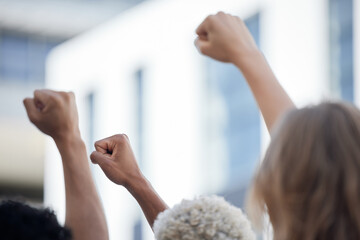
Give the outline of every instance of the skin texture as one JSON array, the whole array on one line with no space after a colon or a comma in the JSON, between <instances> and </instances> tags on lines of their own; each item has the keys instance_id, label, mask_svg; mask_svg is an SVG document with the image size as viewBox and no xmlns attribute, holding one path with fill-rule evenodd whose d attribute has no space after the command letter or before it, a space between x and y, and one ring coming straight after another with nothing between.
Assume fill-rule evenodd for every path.
<instances>
[{"instance_id":1,"label":"skin texture","mask_svg":"<svg viewBox=\"0 0 360 240\"><path fill-rule=\"evenodd\" d=\"M246 26L240 18L220 12L215 15L208 16L199 26L196 31L198 36L195 41L195 45L201 53L216 60L224 62L233 63L243 74L255 98L263 116L270 133L275 123L284 113L290 109L295 108L294 104L282 87L279 83L263 55L260 51Z\"/></svg>"},{"instance_id":2,"label":"skin texture","mask_svg":"<svg viewBox=\"0 0 360 240\"><path fill-rule=\"evenodd\" d=\"M104 240L109 239L107 226L102 206L93 181L90 170L85 145L81 138L78 123L78 116L74 94L66 92L59 92L48 90L35 90L33 98L26 98L23 102L30 120L39 130L53 138L57 146L61 156L63 165L65 184L66 198L66 220L65 225L72 230L74 240Z\"/></svg>"},{"instance_id":3,"label":"skin texture","mask_svg":"<svg viewBox=\"0 0 360 240\"><path fill-rule=\"evenodd\" d=\"M116 184L124 186L133 196L141 207L145 215L150 226L152 227L155 220L158 214L168 208L164 201L163 201L140 171L131 147L128 137L124 134L118 134L96 142L95 145L95 150L90 157L93 163L98 164L102 169L107 177Z\"/></svg>"}]
</instances>

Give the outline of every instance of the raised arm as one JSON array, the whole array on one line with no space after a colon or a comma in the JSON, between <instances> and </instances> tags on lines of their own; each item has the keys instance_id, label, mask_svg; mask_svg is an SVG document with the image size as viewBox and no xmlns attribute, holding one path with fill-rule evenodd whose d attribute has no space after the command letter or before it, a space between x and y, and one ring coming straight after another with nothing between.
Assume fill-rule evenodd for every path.
<instances>
[{"instance_id":1,"label":"raised arm","mask_svg":"<svg viewBox=\"0 0 360 240\"><path fill-rule=\"evenodd\" d=\"M151 229L158 214L168 208L164 201L160 197L152 187L149 181L144 177L139 168L129 142L128 137L124 134L119 134L96 142L95 145L96 151L93 152L90 157L93 163L98 164L102 169L108 178L116 184L124 186L132 195L136 199L148 221Z\"/></svg>"},{"instance_id":2,"label":"raised arm","mask_svg":"<svg viewBox=\"0 0 360 240\"><path fill-rule=\"evenodd\" d=\"M296 107L292 101L279 83L263 55L257 47L255 42L243 21L238 17L220 12L218 14L208 16L200 25L196 31L198 37L195 42L197 47L201 53L219 61L232 63L237 66L244 76L255 98L266 123L269 133L276 122L283 113L290 109Z\"/></svg>"},{"instance_id":3,"label":"raised arm","mask_svg":"<svg viewBox=\"0 0 360 240\"><path fill-rule=\"evenodd\" d=\"M69 227L72 231L74 240L109 240L107 226L102 206L93 181L90 170L85 145L81 138L78 123L78 117L74 94L73 93L59 92L48 90L36 90L34 93L34 98L28 98L24 99L24 103L29 119L39 130L53 138L57 146L62 158L65 184L66 198L66 220L65 225Z\"/></svg>"}]
</instances>

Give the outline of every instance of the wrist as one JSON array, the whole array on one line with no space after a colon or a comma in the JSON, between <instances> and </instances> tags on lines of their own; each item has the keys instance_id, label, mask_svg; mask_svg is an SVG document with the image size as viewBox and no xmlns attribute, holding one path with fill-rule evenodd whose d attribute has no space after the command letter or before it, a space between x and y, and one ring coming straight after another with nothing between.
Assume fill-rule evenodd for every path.
<instances>
[{"instance_id":1,"label":"wrist","mask_svg":"<svg viewBox=\"0 0 360 240\"><path fill-rule=\"evenodd\" d=\"M143 176L141 172L139 172L139 173L131 177L125 182L123 186L133 195L136 195L140 193L145 189L151 188L151 186L147 179Z\"/></svg>"},{"instance_id":2,"label":"wrist","mask_svg":"<svg viewBox=\"0 0 360 240\"><path fill-rule=\"evenodd\" d=\"M53 139L58 148L61 154L64 151L70 151L71 149L75 149L80 150L82 147L85 148L85 144L82 139L79 131L72 131L74 132L63 134L58 135L55 137L53 137Z\"/></svg>"},{"instance_id":3,"label":"wrist","mask_svg":"<svg viewBox=\"0 0 360 240\"><path fill-rule=\"evenodd\" d=\"M237 67L241 70L242 70L247 67L248 67L249 64L254 63L258 63L258 62L263 60L264 58L263 54L262 53L259 49L254 49L249 51L245 54L235 54L231 62Z\"/></svg>"},{"instance_id":4,"label":"wrist","mask_svg":"<svg viewBox=\"0 0 360 240\"><path fill-rule=\"evenodd\" d=\"M81 140L82 141L79 129L78 128L71 131L64 131L52 136L56 144L68 144L72 142Z\"/></svg>"}]
</instances>

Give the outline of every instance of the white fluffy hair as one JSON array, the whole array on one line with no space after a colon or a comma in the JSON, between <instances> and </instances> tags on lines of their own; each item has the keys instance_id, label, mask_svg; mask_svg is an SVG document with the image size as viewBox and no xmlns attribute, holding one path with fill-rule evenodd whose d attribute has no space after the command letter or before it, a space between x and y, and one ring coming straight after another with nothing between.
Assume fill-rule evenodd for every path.
<instances>
[{"instance_id":1,"label":"white fluffy hair","mask_svg":"<svg viewBox=\"0 0 360 240\"><path fill-rule=\"evenodd\" d=\"M237 208L224 200L224 198L216 196L201 196L192 200L184 200L170 209L168 209L158 215L153 227L156 239L159 240L240 240L255 240L256 238L248 219L241 209Z\"/></svg>"}]
</instances>

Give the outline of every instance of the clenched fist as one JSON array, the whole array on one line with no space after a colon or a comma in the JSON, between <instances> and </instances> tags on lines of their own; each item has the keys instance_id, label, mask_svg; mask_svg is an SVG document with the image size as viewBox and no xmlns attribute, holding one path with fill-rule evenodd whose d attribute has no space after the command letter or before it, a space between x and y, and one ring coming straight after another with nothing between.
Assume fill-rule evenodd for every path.
<instances>
[{"instance_id":1,"label":"clenched fist","mask_svg":"<svg viewBox=\"0 0 360 240\"><path fill-rule=\"evenodd\" d=\"M90 157L93 163L97 164L101 167L105 174L109 179L115 183L123 186L127 188L130 183L131 183L132 179L136 179L142 176L141 172L139 168L132 150L129 141L128 137L124 134L119 134L96 142L95 147L96 151L93 152Z\"/></svg>"},{"instance_id":2,"label":"clenched fist","mask_svg":"<svg viewBox=\"0 0 360 240\"><path fill-rule=\"evenodd\" d=\"M208 16L199 26L196 31L198 36L195 42L195 44L201 53L217 60L224 62L230 62L236 64L251 53L258 51L258 49L254 40L244 22L238 17L223 13L224 12L220 12L215 15Z\"/></svg>"},{"instance_id":3,"label":"clenched fist","mask_svg":"<svg viewBox=\"0 0 360 240\"><path fill-rule=\"evenodd\" d=\"M60 92L44 89L46 90L34 90L34 98L27 98L23 100L23 102L30 120L40 131L50 136L56 141L65 139L76 135L80 135L78 125L78 115L75 100L75 95L71 92Z\"/></svg>"}]
</instances>

